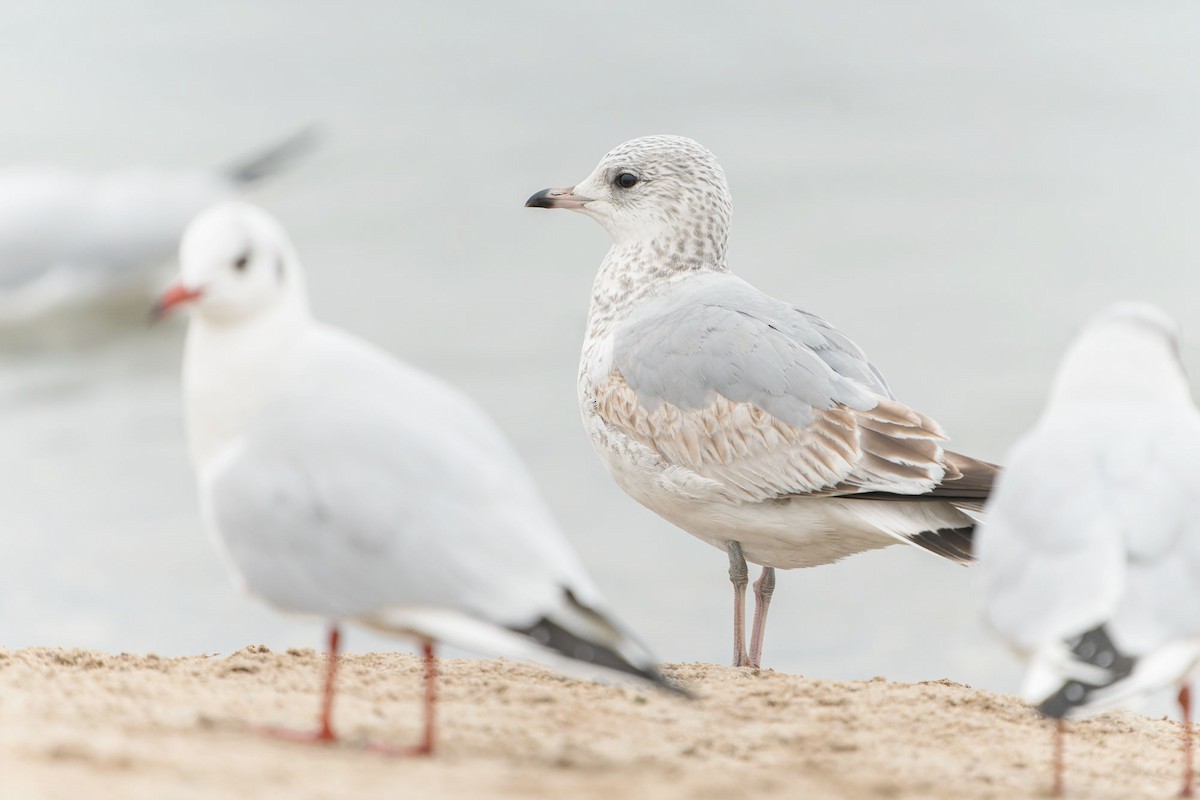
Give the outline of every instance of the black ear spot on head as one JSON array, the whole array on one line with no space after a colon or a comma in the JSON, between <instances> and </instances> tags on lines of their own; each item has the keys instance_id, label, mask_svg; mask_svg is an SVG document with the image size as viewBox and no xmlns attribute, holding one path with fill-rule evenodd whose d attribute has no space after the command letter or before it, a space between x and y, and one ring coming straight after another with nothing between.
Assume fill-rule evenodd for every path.
<instances>
[{"instance_id":1,"label":"black ear spot on head","mask_svg":"<svg viewBox=\"0 0 1200 800\"><path fill-rule=\"evenodd\" d=\"M240 255L233 263L234 269L239 272L244 272L247 268L251 259L251 254L249 250L247 250Z\"/></svg>"}]
</instances>

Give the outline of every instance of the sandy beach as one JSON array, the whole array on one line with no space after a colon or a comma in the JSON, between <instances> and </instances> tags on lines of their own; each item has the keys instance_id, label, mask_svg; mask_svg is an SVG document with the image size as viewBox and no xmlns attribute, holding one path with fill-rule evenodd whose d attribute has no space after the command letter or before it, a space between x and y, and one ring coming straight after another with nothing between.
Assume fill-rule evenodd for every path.
<instances>
[{"instance_id":1,"label":"sandy beach","mask_svg":"<svg viewBox=\"0 0 1200 800\"><path fill-rule=\"evenodd\" d=\"M421 664L403 653L346 656L334 716L347 743L330 747L296 745L265 738L252 726L274 724L306 728L314 719L324 657L310 650L271 651L250 646L229 656L170 658L55 649L0 651L0 784L4 798L460 798L721 798L744 797L877 798L1008 798L1044 796L1049 777L1051 728L1018 700L941 680L906 685L887 681L842 682L700 664L668 665L666 672L694 689L699 698L690 702L656 692L570 680L529 666L501 661L456 660L441 662L439 752L432 758L394 758L367 751L365 741L404 744L418 737ZM1095 798L1169 797L1178 789L1180 725L1122 712L1072 726L1067 745L1067 796Z\"/></svg>"}]
</instances>

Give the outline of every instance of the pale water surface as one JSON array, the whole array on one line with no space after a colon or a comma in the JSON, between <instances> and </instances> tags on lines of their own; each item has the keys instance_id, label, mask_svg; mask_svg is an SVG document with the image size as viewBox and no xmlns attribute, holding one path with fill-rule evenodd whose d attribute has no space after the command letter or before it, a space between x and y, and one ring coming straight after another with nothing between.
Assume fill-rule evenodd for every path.
<instances>
[{"instance_id":1,"label":"pale water surface","mask_svg":"<svg viewBox=\"0 0 1200 800\"><path fill-rule=\"evenodd\" d=\"M0 93L8 110L0 130L0 159L100 169L140 163L220 163L313 120L327 126L327 145L311 159L253 196L290 226L306 263L317 312L460 384L493 413L531 464L560 520L618 611L665 660L727 660L731 601L724 556L643 510L611 484L582 433L575 404L575 370L591 280L608 244L602 229L584 218L522 209L532 191L581 179L608 148L637 134L683 133L705 142L724 162L736 199L732 268L761 288L829 318L865 347L902 399L941 420L959 450L996 461L1036 416L1055 363L1077 323L1102 304L1122 297L1156 300L1185 323L1187 363L1200 373L1200 146L1200 7L1193 3L1059 2L716 2L196 3L41 3L9 11L0 30ZM141 308L5 332L0 346L0 646L81 646L166 653L227 652L247 644L318 646L318 625L286 618L239 595L202 533L182 440L178 373L182 323L147 328ZM820 569L781 573L765 650L767 665L812 676L955 680L1005 690L1017 686L1017 665L978 625L979 589L972 572L914 550L893 547ZM394 645L354 632L356 650Z\"/></svg>"}]
</instances>

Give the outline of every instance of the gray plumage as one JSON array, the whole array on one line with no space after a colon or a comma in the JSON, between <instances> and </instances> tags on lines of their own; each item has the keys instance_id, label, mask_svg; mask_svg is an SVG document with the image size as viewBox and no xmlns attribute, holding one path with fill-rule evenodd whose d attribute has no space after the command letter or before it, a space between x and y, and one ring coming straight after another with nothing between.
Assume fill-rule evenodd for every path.
<instances>
[{"instance_id":1,"label":"gray plumage","mask_svg":"<svg viewBox=\"0 0 1200 800\"><path fill-rule=\"evenodd\" d=\"M637 393L643 408L652 412L664 401L684 410L708 406L716 395L752 404L795 427L804 428L813 421L813 409L827 411L840 404L860 411L875 407L877 395L894 398L883 378L854 343L819 318L766 295L731 274L713 274L670 290L616 328L614 335L613 366Z\"/></svg>"}]
</instances>

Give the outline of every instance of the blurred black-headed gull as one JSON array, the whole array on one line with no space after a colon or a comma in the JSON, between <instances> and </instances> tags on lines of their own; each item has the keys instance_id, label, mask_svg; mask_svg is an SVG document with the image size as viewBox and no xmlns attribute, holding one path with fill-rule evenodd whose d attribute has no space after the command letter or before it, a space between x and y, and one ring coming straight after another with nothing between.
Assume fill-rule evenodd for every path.
<instances>
[{"instance_id":1,"label":"blurred black-headed gull","mask_svg":"<svg viewBox=\"0 0 1200 800\"><path fill-rule=\"evenodd\" d=\"M310 315L301 265L285 230L263 211L243 203L226 203L204 212L188 227L180 248L181 278L160 299L158 313L182 304L193 308L184 357L185 408L189 442L205 519L238 580L248 592L278 608L329 620L329 668L320 729L299 739L333 741L330 713L340 624L346 620L418 639L425 649L428 700L424 741L413 752L430 752L433 740L434 641L486 654L537 661L585 677L634 679L669 688L646 651L618 625L556 525L519 457L495 426L473 402L447 384L342 331L317 322Z\"/></svg>"},{"instance_id":2,"label":"blurred black-headed gull","mask_svg":"<svg viewBox=\"0 0 1200 800\"><path fill-rule=\"evenodd\" d=\"M973 527L996 471L992 465L943 450L944 434L934 421L897 401L883 378L857 345L821 318L762 293L730 272L725 257L733 202L717 159L696 141L679 136L651 136L628 141L608 153L588 177L573 187L539 191L526 202L528 207L572 209L594 218L612 235L613 243L595 278L579 375L579 398L585 426L598 453L617 483L637 501L695 536L728 553L734 592L734 665L759 666L767 611L774 585L774 570L823 565L860 552L904 541L954 561L969 562ZM762 565L750 651L745 648L744 619L747 561Z\"/></svg>"},{"instance_id":3,"label":"blurred black-headed gull","mask_svg":"<svg viewBox=\"0 0 1200 800\"><path fill-rule=\"evenodd\" d=\"M1189 675L1200 656L1200 419L1180 362L1178 326L1165 312L1147 304L1114 305L1094 318L1069 348L1055 378L1046 409L1035 427L1015 446L987 508L987 520L978 535L978 554L986 589L985 620L1030 662L1022 693L1045 714L1058 720L1059 753L1063 718L1084 716L1137 700L1155 690L1178 684L1187 738L1190 734ZM1191 738L1187 739L1184 796L1191 796ZM1055 785L1061 791L1061 761L1056 759Z\"/></svg>"},{"instance_id":4,"label":"blurred black-headed gull","mask_svg":"<svg viewBox=\"0 0 1200 800\"><path fill-rule=\"evenodd\" d=\"M312 147L316 136L309 128L265 150L220 169L174 169L143 167L90 176L55 167L21 166L0 170L0 322L22 322L56 310L146 291L146 284L173 253L188 222L201 211L217 202L237 197L247 186L284 168Z\"/></svg>"}]
</instances>

